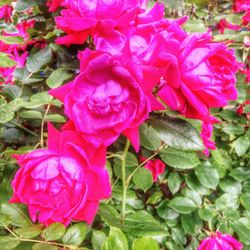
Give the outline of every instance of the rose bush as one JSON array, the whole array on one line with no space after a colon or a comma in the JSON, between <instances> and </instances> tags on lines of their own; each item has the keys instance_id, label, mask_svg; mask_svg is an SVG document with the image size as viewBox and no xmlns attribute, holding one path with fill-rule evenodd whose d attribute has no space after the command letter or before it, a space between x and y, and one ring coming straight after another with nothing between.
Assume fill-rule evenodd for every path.
<instances>
[{"instance_id":1,"label":"rose bush","mask_svg":"<svg viewBox=\"0 0 250 250\"><path fill-rule=\"evenodd\" d=\"M162 2L148 1L89 1L77 0L43 1L8 0L0 3L0 226L0 249L45 249L142 250L166 249L170 250L223 249L249 249L250 222L249 211L250 126L249 121L250 106L249 85L249 7L247 1L217 1L183 0Z\"/></svg>"}]
</instances>

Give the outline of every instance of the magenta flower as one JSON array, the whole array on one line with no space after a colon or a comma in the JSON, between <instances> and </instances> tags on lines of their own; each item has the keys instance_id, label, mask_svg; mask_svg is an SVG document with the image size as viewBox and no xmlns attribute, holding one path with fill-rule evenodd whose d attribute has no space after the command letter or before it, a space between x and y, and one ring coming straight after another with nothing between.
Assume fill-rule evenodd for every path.
<instances>
[{"instance_id":1,"label":"magenta flower","mask_svg":"<svg viewBox=\"0 0 250 250\"><path fill-rule=\"evenodd\" d=\"M158 176L164 173L166 166L166 164L159 159L152 159L154 160L149 160L144 166L144 168L148 169L152 174L153 180L155 182L157 182L158 178ZM142 157L141 156L141 160L142 162L146 160L148 158Z\"/></svg>"},{"instance_id":2,"label":"magenta flower","mask_svg":"<svg viewBox=\"0 0 250 250\"><path fill-rule=\"evenodd\" d=\"M6 23L7 22L11 22L12 20L12 15L13 7L9 5L2 5L4 6L0 7L0 19L4 19Z\"/></svg>"},{"instance_id":3,"label":"magenta flower","mask_svg":"<svg viewBox=\"0 0 250 250\"><path fill-rule=\"evenodd\" d=\"M87 49L79 54L81 62L81 73L76 77L74 81L56 89L49 91L53 96L64 102L66 113L75 125L76 130L82 132L86 140L97 146L103 144L107 147L114 142L118 137L122 133L130 139L136 150L139 150L139 135L138 128L148 117L150 110L149 102L142 90L140 86L142 74L140 64L135 57L124 56L123 54L114 56L104 52L98 51L93 52Z\"/></svg>"},{"instance_id":4,"label":"magenta flower","mask_svg":"<svg viewBox=\"0 0 250 250\"><path fill-rule=\"evenodd\" d=\"M245 14L242 19L242 24L246 26L250 23L250 7L249 9Z\"/></svg>"},{"instance_id":5,"label":"magenta flower","mask_svg":"<svg viewBox=\"0 0 250 250\"><path fill-rule=\"evenodd\" d=\"M56 40L60 44L64 44L68 45L73 44L83 44L89 35L93 36L98 34L98 36L105 37L114 43L121 39L119 31L127 29L135 19L136 15L141 12L141 6L143 6L145 1L136 0L112 1L104 0L100 1L66 0L62 5L66 8L61 11L61 16L56 17L56 23L58 28L64 31L67 35Z\"/></svg>"},{"instance_id":6,"label":"magenta flower","mask_svg":"<svg viewBox=\"0 0 250 250\"><path fill-rule=\"evenodd\" d=\"M241 12L246 11L250 9L250 0L234 0L233 3L234 1L233 10L236 12Z\"/></svg>"},{"instance_id":7,"label":"magenta flower","mask_svg":"<svg viewBox=\"0 0 250 250\"><path fill-rule=\"evenodd\" d=\"M219 28L220 33L223 34L224 34L225 29L231 29L229 30L239 31L241 28L241 26L233 24L229 22L225 19L221 19L217 25L216 26L218 30Z\"/></svg>"},{"instance_id":8,"label":"magenta flower","mask_svg":"<svg viewBox=\"0 0 250 250\"><path fill-rule=\"evenodd\" d=\"M214 124L210 123L203 122L202 124L201 137L203 141L205 147L206 149L202 152L207 156L209 156L209 150L207 149L216 149L215 143L213 140L212 142L213 125Z\"/></svg>"},{"instance_id":9,"label":"magenta flower","mask_svg":"<svg viewBox=\"0 0 250 250\"><path fill-rule=\"evenodd\" d=\"M68 225L72 220L85 221L90 224L93 220L99 205L99 201L110 197L111 193L111 188L108 173L105 167L106 155L106 151L104 147L96 148L84 141L79 134L73 131L67 131L65 130L60 133L49 124L48 145L48 149L39 149L23 155L15 156L20 166L12 183L14 193L10 202L15 203L23 203L27 205L33 223L37 220L47 226L54 222L59 222Z\"/></svg>"},{"instance_id":10,"label":"magenta flower","mask_svg":"<svg viewBox=\"0 0 250 250\"><path fill-rule=\"evenodd\" d=\"M219 232L215 232L217 233L212 233L210 236L202 241L197 250L213 250L217 249L226 250L241 250L243 249L243 245L238 241L228 234L223 234Z\"/></svg>"},{"instance_id":11,"label":"magenta flower","mask_svg":"<svg viewBox=\"0 0 250 250\"><path fill-rule=\"evenodd\" d=\"M65 0L48 0L47 3L48 8L49 6L49 11L51 12L55 12L61 5L64 1Z\"/></svg>"},{"instance_id":12,"label":"magenta flower","mask_svg":"<svg viewBox=\"0 0 250 250\"><path fill-rule=\"evenodd\" d=\"M164 68L163 77L160 82L159 86L160 90L158 94L166 104L174 110L176 110L183 114L188 118L197 119L207 122L216 122L210 114L209 108L216 108L226 106L229 100L236 100L237 96L237 91L235 86L236 80L235 74L238 68L238 65L233 50L229 50L224 44L212 42L210 34L205 33L203 34L195 34L186 36L185 40L166 39L166 48L165 53L161 52L158 57L158 65Z\"/></svg>"}]
</instances>

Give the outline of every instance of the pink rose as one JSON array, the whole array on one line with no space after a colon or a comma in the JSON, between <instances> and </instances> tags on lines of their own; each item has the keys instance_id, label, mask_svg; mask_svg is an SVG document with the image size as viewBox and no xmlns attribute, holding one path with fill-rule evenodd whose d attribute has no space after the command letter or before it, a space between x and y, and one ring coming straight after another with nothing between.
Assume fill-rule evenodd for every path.
<instances>
[{"instance_id":1,"label":"pink rose","mask_svg":"<svg viewBox=\"0 0 250 250\"><path fill-rule=\"evenodd\" d=\"M49 6L49 11L51 12L55 12L61 5L64 1L65 0L48 0L47 3L48 8Z\"/></svg>"},{"instance_id":2,"label":"pink rose","mask_svg":"<svg viewBox=\"0 0 250 250\"><path fill-rule=\"evenodd\" d=\"M157 182L158 178L158 176L164 173L166 165L165 164L165 163L158 159L152 159L154 160L150 160L143 166L147 169L152 173L152 175L154 182ZM145 157L141 157L141 161L145 161L146 159Z\"/></svg>"},{"instance_id":3,"label":"pink rose","mask_svg":"<svg viewBox=\"0 0 250 250\"><path fill-rule=\"evenodd\" d=\"M234 1L233 9L235 12L239 12L246 11L250 9L250 0L234 0L233 3Z\"/></svg>"},{"instance_id":4,"label":"pink rose","mask_svg":"<svg viewBox=\"0 0 250 250\"><path fill-rule=\"evenodd\" d=\"M241 26L233 24L229 22L224 18L223 20L222 18L216 26L218 30L219 28L220 33L223 34L224 34L224 30L227 29L233 30L235 31L239 31L241 28Z\"/></svg>"},{"instance_id":5,"label":"pink rose","mask_svg":"<svg viewBox=\"0 0 250 250\"><path fill-rule=\"evenodd\" d=\"M211 42L212 38L208 32L201 34L195 34L189 35L184 39L172 39L169 36L164 45L161 44L163 50L158 52L158 57L153 64L162 69L158 95L171 108L178 111L189 118L195 119L199 119L206 122L217 122L210 114L210 108L216 108L226 106L229 100L236 100L237 96L237 91L235 86L236 80L235 74L238 68L238 65L233 50L227 49L225 44Z\"/></svg>"},{"instance_id":6,"label":"pink rose","mask_svg":"<svg viewBox=\"0 0 250 250\"><path fill-rule=\"evenodd\" d=\"M0 19L4 19L6 23L7 22L11 22L12 20L12 15L13 7L9 5L2 5L4 6L0 7Z\"/></svg>"},{"instance_id":7,"label":"pink rose","mask_svg":"<svg viewBox=\"0 0 250 250\"><path fill-rule=\"evenodd\" d=\"M114 1L102 0L100 1L66 0L62 5L66 8L61 11L61 16L56 17L56 23L58 28L64 31L67 35L56 40L57 43L69 45L72 44L83 44L89 35L94 36L94 35L103 36L107 39L113 40L114 43L121 39L118 31L126 29L130 26L130 23L134 21L137 14L141 13L141 6L144 6L145 1L135 0Z\"/></svg>"},{"instance_id":8,"label":"pink rose","mask_svg":"<svg viewBox=\"0 0 250 250\"><path fill-rule=\"evenodd\" d=\"M13 79L15 69L23 67L25 65L26 59L28 55L28 52L25 52L20 54L17 49L18 48L9 48L8 50L4 51L2 51L9 55L9 58L16 62L16 65L15 65L11 67L4 67L6 68L0 67L0 78L4 79L4 82L1 82L0 80L0 84L4 83L5 84L14 84L14 77ZM5 46L2 47L1 44L0 45L0 50L1 52L1 48L4 48Z\"/></svg>"},{"instance_id":9,"label":"pink rose","mask_svg":"<svg viewBox=\"0 0 250 250\"><path fill-rule=\"evenodd\" d=\"M109 198L111 193L111 188L108 173L105 167L105 163L106 151L104 147L98 149L94 148L83 140L79 134L73 131L63 131L60 133L49 124L48 139L48 149L39 149L23 155L15 156L20 166L12 183L14 193L10 202L25 203L28 207L30 215L33 222L37 220L41 223L48 225L54 222L59 222L68 225L73 220L85 221L90 224L93 220L99 205L99 200Z\"/></svg>"},{"instance_id":10,"label":"pink rose","mask_svg":"<svg viewBox=\"0 0 250 250\"><path fill-rule=\"evenodd\" d=\"M118 137L122 133L130 139L136 150L139 150L139 137L138 128L148 117L150 110L149 102L139 85L142 81L142 74L140 64L135 57L124 56L124 54L116 55L111 55L107 53L99 51L94 52L87 49L79 54L81 65L81 73L76 77L74 81L56 89L49 91L53 96L64 102L65 108L65 112L73 122L77 131L82 132L86 140L97 146L103 144L107 146L113 143Z\"/></svg>"},{"instance_id":11,"label":"pink rose","mask_svg":"<svg viewBox=\"0 0 250 250\"><path fill-rule=\"evenodd\" d=\"M250 23L250 8L245 14L242 19L242 24L246 26Z\"/></svg>"},{"instance_id":12,"label":"pink rose","mask_svg":"<svg viewBox=\"0 0 250 250\"><path fill-rule=\"evenodd\" d=\"M207 148L202 152L207 156L209 156L209 150L207 149L216 149L215 142L212 141L213 128L213 124L204 122L202 124L201 137L203 141L204 145Z\"/></svg>"},{"instance_id":13,"label":"pink rose","mask_svg":"<svg viewBox=\"0 0 250 250\"><path fill-rule=\"evenodd\" d=\"M243 245L238 241L228 234L223 234L219 232L215 232L217 233L213 233L208 237L202 241L198 248L198 250L211 250L218 249L237 250L241 250L243 249Z\"/></svg>"}]
</instances>

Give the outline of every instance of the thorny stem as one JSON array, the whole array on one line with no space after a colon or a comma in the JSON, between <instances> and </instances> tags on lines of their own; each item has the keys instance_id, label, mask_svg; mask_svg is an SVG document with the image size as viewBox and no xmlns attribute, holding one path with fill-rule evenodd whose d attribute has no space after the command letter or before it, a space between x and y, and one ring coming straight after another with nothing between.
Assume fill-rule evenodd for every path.
<instances>
[{"instance_id":1,"label":"thorny stem","mask_svg":"<svg viewBox=\"0 0 250 250\"><path fill-rule=\"evenodd\" d=\"M121 219L121 223L124 224L126 208L126 197L127 193L126 176L126 158L130 144L129 140L127 138L125 146L123 153L121 157L121 161L122 175L122 185L123 189L122 198L122 204Z\"/></svg>"},{"instance_id":2,"label":"thorny stem","mask_svg":"<svg viewBox=\"0 0 250 250\"><path fill-rule=\"evenodd\" d=\"M43 149L44 145L44 134L43 136L44 130L45 120L50 108L51 104L52 98L50 98L49 103L46 110L42 120L41 127L41 132L40 141L40 145Z\"/></svg>"}]
</instances>

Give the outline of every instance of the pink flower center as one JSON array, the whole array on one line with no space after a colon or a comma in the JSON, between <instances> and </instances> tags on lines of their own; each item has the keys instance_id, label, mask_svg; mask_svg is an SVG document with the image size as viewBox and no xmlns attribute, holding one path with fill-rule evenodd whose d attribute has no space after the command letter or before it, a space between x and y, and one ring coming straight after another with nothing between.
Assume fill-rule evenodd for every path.
<instances>
[{"instance_id":1,"label":"pink flower center","mask_svg":"<svg viewBox=\"0 0 250 250\"><path fill-rule=\"evenodd\" d=\"M118 83L112 80L109 81L99 86L95 89L92 95L87 98L87 104L90 111L95 114L100 115L105 115L109 113L118 112L119 112L128 99L129 95L128 89L123 87Z\"/></svg>"}]
</instances>

